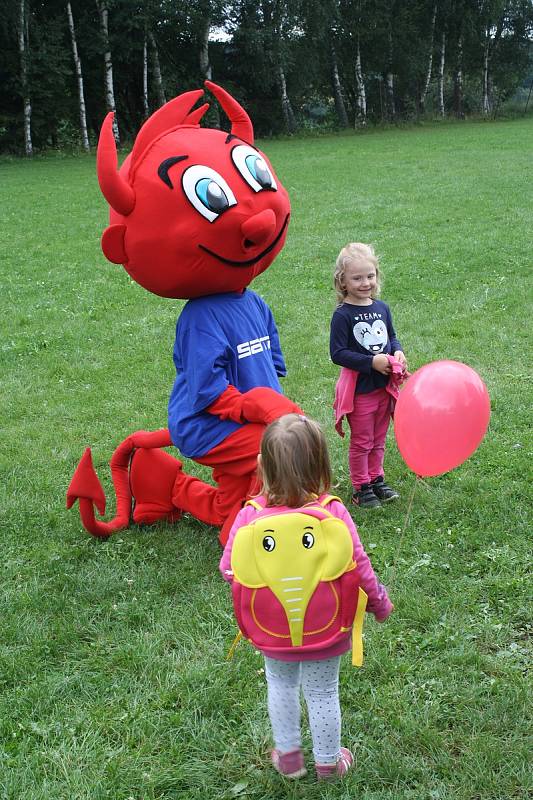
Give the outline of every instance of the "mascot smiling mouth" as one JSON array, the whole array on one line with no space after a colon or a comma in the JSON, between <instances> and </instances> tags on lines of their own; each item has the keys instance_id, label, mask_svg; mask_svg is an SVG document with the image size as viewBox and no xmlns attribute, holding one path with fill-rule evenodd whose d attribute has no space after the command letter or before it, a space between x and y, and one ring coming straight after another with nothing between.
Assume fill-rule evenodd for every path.
<instances>
[{"instance_id":1,"label":"mascot smiling mouth","mask_svg":"<svg viewBox=\"0 0 533 800\"><path fill-rule=\"evenodd\" d=\"M255 257L247 260L234 260L226 258L218 254L201 244L198 245L199 248L221 262L228 265L238 267L247 267L252 266L258 262L271 252L276 246L280 240L286 229L289 221L290 214L287 215L279 232L270 245Z\"/></svg>"}]
</instances>

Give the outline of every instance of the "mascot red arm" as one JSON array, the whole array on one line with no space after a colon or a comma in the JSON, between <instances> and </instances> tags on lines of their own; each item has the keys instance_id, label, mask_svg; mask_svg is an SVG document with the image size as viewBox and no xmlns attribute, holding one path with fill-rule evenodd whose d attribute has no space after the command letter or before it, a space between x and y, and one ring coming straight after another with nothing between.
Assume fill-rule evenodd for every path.
<instances>
[{"instance_id":1,"label":"mascot red arm","mask_svg":"<svg viewBox=\"0 0 533 800\"><path fill-rule=\"evenodd\" d=\"M282 394L279 378L285 375L285 365L272 312L263 300L247 286L270 265L284 245L291 211L288 196L265 155L253 146L253 128L247 113L225 90L210 82L205 82L231 121L231 133L198 126L208 104L193 108L204 91L189 91L166 104L149 118L138 133L132 151L119 170L112 128L113 114L108 114L101 129L96 166L101 189L110 206L110 224L102 236L102 250L111 263L122 264L132 278L146 289L163 297L189 300L177 321L174 354L176 377L168 408L168 429L132 433L116 449L110 463L117 502L116 516L109 522L96 518L94 508L105 514L105 496L87 448L66 491L68 508L79 499L81 519L88 532L103 538L129 525L132 509L135 523L151 523L161 519L176 521L185 511L206 523L221 528L220 541L224 545L233 519L246 497L257 489L256 464L264 426L281 415L301 409ZM184 473L182 463L161 448L174 444L184 455L212 468L214 486Z\"/></svg>"}]
</instances>

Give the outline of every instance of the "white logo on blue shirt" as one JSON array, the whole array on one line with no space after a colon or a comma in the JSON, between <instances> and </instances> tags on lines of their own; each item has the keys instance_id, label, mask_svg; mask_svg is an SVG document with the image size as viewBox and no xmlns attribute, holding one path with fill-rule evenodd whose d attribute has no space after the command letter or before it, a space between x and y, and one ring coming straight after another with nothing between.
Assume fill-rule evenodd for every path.
<instances>
[{"instance_id":1,"label":"white logo on blue shirt","mask_svg":"<svg viewBox=\"0 0 533 800\"><path fill-rule=\"evenodd\" d=\"M238 358L240 359L263 352L271 349L270 337L267 335L262 337L241 343L237 345Z\"/></svg>"}]
</instances>

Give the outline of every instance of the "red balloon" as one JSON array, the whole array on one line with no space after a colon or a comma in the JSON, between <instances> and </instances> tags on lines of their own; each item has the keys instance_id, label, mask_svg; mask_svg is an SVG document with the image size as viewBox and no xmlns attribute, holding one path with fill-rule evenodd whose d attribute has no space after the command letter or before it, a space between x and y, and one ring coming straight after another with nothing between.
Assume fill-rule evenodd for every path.
<instances>
[{"instance_id":1,"label":"red balloon","mask_svg":"<svg viewBox=\"0 0 533 800\"><path fill-rule=\"evenodd\" d=\"M453 469L465 461L477 449L485 434L490 420L490 399L485 385L479 375L471 367L459 362L444 360L430 363L417 370L408 380L401 392L396 405L394 419L394 430L400 454L409 468L419 476L426 477L439 475Z\"/></svg>"}]
</instances>

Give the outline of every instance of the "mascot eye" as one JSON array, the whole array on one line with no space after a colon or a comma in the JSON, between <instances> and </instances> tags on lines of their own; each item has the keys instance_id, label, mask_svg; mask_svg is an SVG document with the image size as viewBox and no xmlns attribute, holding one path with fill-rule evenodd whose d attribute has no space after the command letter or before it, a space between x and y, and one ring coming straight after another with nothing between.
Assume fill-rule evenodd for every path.
<instances>
[{"instance_id":1,"label":"mascot eye","mask_svg":"<svg viewBox=\"0 0 533 800\"><path fill-rule=\"evenodd\" d=\"M240 174L255 192L259 192L265 190L277 190L277 185L273 175L264 159L258 151L247 145L240 145L233 148L231 152L232 159Z\"/></svg>"},{"instance_id":2,"label":"mascot eye","mask_svg":"<svg viewBox=\"0 0 533 800\"><path fill-rule=\"evenodd\" d=\"M267 552L271 552L274 550L275 546L275 539L271 536L265 536L263 539L262 543L263 547Z\"/></svg>"},{"instance_id":3,"label":"mascot eye","mask_svg":"<svg viewBox=\"0 0 533 800\"><path fill-rule=\"evenodd\" d=\"M303 534L302 539L302 543L304 547L304 548L309 549L313 547L315 540L313 534L307 532Z\"/></svg>"},{"instance_id":4,"label":"mascot eye","mask_svg":"<svg viewBox=\"0 0 533 800\"><path fill-rule=\"evenodd\" d=\"M204 165L195 165L190 167L183 173L182 180L183 190L187 198L197 211L210 222L214 222L221 214L237 203L235 196L226 181L214 170Z\"/></svg>"},{"instance_id":5,"label":"mascot eye","mask_svg":"<svg viewBox=\"0 0 533 800\"><path fill-rule=\"evenodd\" d=\"M216 182L208 178L204 178L197 183L195 189L198 196L204 205L213 212L220 213L229 207L229 202L224 192Z\"/></svg>"}]
</instances>

